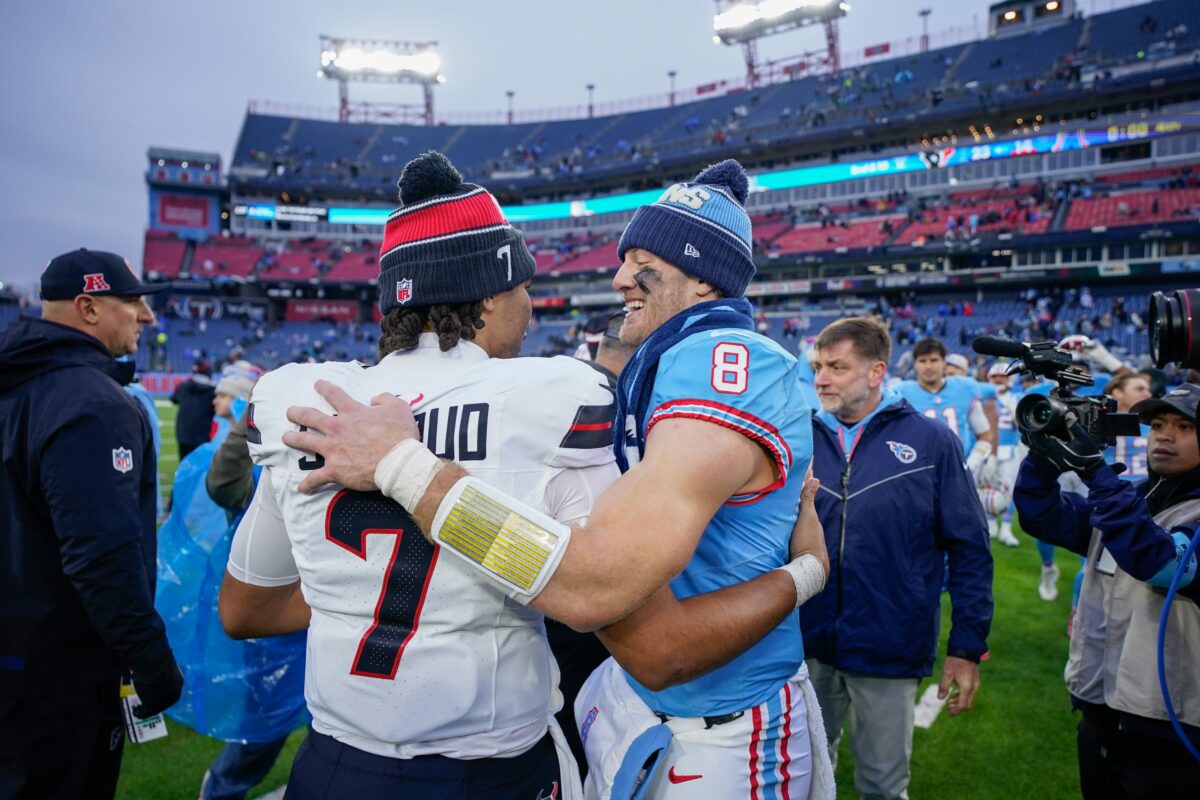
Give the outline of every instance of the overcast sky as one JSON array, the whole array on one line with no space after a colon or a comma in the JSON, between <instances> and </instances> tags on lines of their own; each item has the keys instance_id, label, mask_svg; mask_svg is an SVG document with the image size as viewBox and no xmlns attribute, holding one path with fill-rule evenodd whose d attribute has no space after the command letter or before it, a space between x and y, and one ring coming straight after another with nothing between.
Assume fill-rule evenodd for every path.
<instances>
[{"instance_id":1,"label":"overcast sky","mask_svg":"<svg viewBox=\"0 0 1200 800\"><path fill-rule=\"evenodd\" d=\"M226 167L250 99L333 107L337 86L314 76L319 62L318 34L439 42L447 83L436 91L437 108L448 112L504 109L506 89L515 91L516 108L557 107L585 103L587 82L594 83L596 104L667 91L667 70L676 69L679 88L742 74L741 51L711 43L714 3L709 0L514 0L504 3L475 0L348 0L312 2L308 0L209 0L202 2L131 0L41 0L6 4L4 45L0 50L2 124L0 128L0 243L0 281L31 285L52 255L80 246L117 251L139 266L148 212L143 174L147 147L160 146L219 152ZM844 53L860 52L866 46L920 35L919 8L932 7L931 35L952 27L985 30L987 0L851 0L853 9L841 28ZM776 58L824 47L819 28L773 36L760 47L761 57ZM352 98L416 101L417 87L352 85ZM1115 0L1095 0L1103 8Z\"/></svg>"}]
</instances>

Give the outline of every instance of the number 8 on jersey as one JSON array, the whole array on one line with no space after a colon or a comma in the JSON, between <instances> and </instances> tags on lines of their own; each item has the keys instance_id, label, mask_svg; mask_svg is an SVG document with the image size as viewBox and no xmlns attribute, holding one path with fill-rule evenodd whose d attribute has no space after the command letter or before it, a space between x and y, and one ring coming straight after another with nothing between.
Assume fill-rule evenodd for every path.
<instances>
[{"instance_id":1,"label":"number 8 on jersey","mask_svg":"<svg viewBox=\"0 0 1200 800\"><path fill-rule=\"evenodd\" d=\"M738 343L723 342L716 345L713 350L712 361L711 386L718 392L726 394L742 394L747 390L750 353L746 346Z\"/></svg>"}]
</instances>

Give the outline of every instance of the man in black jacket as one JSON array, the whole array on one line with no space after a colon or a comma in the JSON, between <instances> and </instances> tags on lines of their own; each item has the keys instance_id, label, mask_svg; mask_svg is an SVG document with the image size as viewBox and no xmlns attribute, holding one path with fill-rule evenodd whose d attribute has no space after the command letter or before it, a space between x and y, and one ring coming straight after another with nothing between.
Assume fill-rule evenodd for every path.
<instances>
[{"instance_id":1,"label":"man in black jacket","mask_svg":"<svg viewBox=\"0 0 1200 800\"><path fill-rule=\"evenodd\" d=\"M155 570L156 461L147 417L110 375L114 357L135 352L140 330L155 318L142 296L155 290L139 282L123 259L107 252L79 250L54 258L42 274L43 319L22 317L0 340L0 799L111 797L115 791L124 737L118 682L130 670L141 704L134 713L142 719L164 710L179 698L183 681L153 603Z\"/></svg>"}]
</instances>

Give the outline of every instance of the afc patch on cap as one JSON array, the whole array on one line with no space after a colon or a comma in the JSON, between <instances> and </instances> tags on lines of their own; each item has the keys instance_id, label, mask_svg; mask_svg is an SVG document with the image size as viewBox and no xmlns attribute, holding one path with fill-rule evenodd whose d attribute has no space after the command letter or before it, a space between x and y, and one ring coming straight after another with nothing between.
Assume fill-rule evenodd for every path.
<instances>
[{"instance_id":1,"label":"afc patch on cap","mask_svg":"<svg viewBox=\"0 0 1200 800\"><path fill-rule=\"evenodd\" d=\"M82 292L87 293L112 290L110 284L106 281L104 273L92 273L84 275L84 284Z\"/></svg>"},{"instance_id":2,"label":"afc patch on cap","mask_svg":"<svg viewBox=\"0 0 1200 800\"><path fill-rule=\"evenodd\" d=\"M114 469L121 473L126 473L132 470L133 466L133 461L132 452L127 448L117 448L112 450L112 461Z\"/></svg>"},{"instance_id":3,"label":"afc patch on cap","mask_svg":"<svg viewBox=\"0 0 1200 800\"><path fill-rule=\"evenodd\" d=\"M396 282L396 301L402 305L412 299L413 293L412 289L413 285L412 279L403 279Z\"/></svg>"}]
</instances>

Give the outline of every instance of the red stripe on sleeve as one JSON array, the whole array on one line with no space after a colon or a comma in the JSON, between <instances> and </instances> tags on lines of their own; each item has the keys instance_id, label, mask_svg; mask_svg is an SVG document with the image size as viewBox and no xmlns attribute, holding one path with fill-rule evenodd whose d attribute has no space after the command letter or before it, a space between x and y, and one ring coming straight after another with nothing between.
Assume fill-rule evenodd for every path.
<instances>
[{"instance_id":1,"label":"red stripe on sleeve","mask_svg":"<svg viewBox=\"0 0 1200 800\"><path fill-rule=\"evenodd\" d=\"M613 427L613 423L611 422L599 423L577 423L572 425L570 430L575 431L596 431L609 430Z\"/></svg>"},{"instance_id":2,"label":"red stripe on sleeve","mask_svg":"<svg viewBox=\"0 0 1200 800\"><path fill-rule=\"evenodd\" d=\"M652 417L646 432L647 439L655 424L665 419L688 418L703 421L722 426L741 434L763 446L770 454L774 461L780 474L778 478L769 485L754 491L764 494L784 486L789 471L790 451L786 463L783 455L772 439L765 438L756 431L727 419L690 412L675 411ZM781 437L776 434L776 439L786 447ZM737 501L734 505L749 504Z\"/></svg>"},{"instance_id":3,"label":"red stripe on sleeve","mask_svg":"<svg viewBox=\"0 0 1200 800\"><path fill-rule=\"evenodd\" d=\"M778 429L773 425L750 413L718 402L693 398L687 399L674 400L662 404L652 412L651 417L660 412L669 410L677 406L686 405L693 405L720 410L730 415L759 426L769 433L778 437L786 453L788 462L792 461L792 454L786 440L779 433Z\"/></svg>"}]
</instances>

